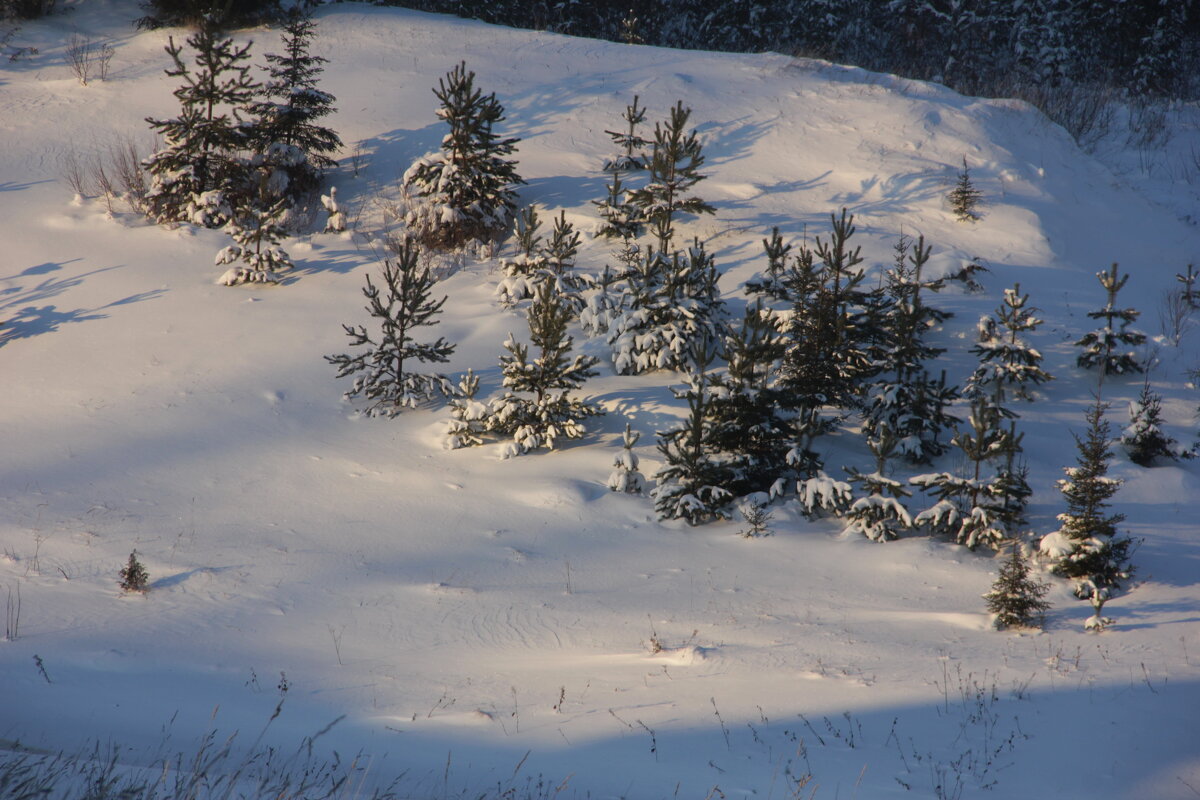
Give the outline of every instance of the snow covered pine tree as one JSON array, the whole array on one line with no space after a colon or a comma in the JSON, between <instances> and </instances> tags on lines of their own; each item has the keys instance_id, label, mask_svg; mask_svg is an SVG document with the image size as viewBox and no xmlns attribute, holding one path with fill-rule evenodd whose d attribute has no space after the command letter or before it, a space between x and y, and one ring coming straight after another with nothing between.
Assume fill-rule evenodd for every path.
<instances>
[{"instance_id":1,"label":"snow covered pine tree","mask_svg":"<svg viewBox=\"0 0 1200 800\"><path fill-rule=\"evenodd\" d=\"M369 275L363 293L368 300L367 311L380 322L381 333L377 342L363 326L342 325L353 346L369 348L356 355L343 354L324 357L338 368L337 378L357 375L351 389L345 393L347 399L360 396L370 402L364 412L369 416L394 416L406 407L412 408L440 394L449 395L452 389L445 375L413 373L409 367L414 362L446 363L456 347L440 337L432 343L418 343L413 336L414 329L435 324L447 297L434 301L429 297L434 281L428 269L418 266L419 246L407 237L397 250L397 260L384 260L383 278L385 294L373 284Z\"/></svg>"},{"instance_id":2,"label":"snow covered pine tree","mask_svg":"<svg viewBox=\"0 0 1200 800\"><path fill-rule=\"evenodd\" d=\"M451 127L442 142L441 152L428 154L412 164L403 177L403 183L415 196L415 203L406 214L406 224L414 237L425 247L450 251L473 241L488 242L507 229L516 207L515 185L525 183L516 172L516 162L506 158L514 152L518 138L502 138L493 131L494 126L504 120L504 109L493 93L485 96L474 85L475 72L466 71L465 62L460 62L432 90L442 105L436 114Z\"/></svg>"}]
</instances>

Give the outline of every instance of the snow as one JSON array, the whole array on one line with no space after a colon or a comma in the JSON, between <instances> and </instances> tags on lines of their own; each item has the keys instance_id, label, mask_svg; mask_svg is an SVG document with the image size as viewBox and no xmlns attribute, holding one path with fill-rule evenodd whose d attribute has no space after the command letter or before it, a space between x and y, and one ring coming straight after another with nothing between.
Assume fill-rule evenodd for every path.
<instances>
[{"instance_id":1,"label":"snow","mask_svg":"<svg viewBox=\"0 0 1200 800\"><path fill-rule=\"evenodd\" d=\"M1189 798L1200 789L1200 547L1195 510L1200 464L1185 461L1149 472L1116 456L1114 509L1137 538L1135 583L1103 606L1115 623L1098 636L1082 630L1086 606L1054 577L1045 632L993 632L981 601L1000 564L986 553L915 535L882 544L839 535L835 518L808 520L794 499L772 506L771 537L744 539L741 521L658 523L650 500L605 486L627 419L642 436L634 451L646 476L662 468L655 438L685 415L673 371L623 377L607 366L577 394L609 412L563 449L503 461L503 443L445 449L448 406L408 410L393 420L362 416L322 356L344 349L343 324L367 323L360 294L384 231L372 222L408 167L443 138L431 86L461 59L507 109L502 134L519 136L520 197L554 215L593 219L621 110L637 93L655 122L682 99L703 142L708 179L695 187L718 213L679 222L678 242L698 236L715 260L731 317L741 317L740 285L766 267L760 242L778 224L786 238L828 236L829 213L848 206L868 265L887 266L898 233L921 232L933 249L928 278L951 273L977 257L988 269L978 296L950 290L927 300L956 314L934 338L952 383L973 370L974 325L1017 282L1046 324L1026 335L1055 379L1019 408L1032 487L1031 526L1045 535L1064 506L1055 482L1073 461L1097 375L1075 368L1076 342L1105 298L1093 274L1116 260L1133 275L1120 298L1148 316L1200 249L1195 170L1181 181L1171 159L1198 147L1195 108L1172 110L1176 138L1144 159L1115 144L1093 158L1023 102L963 97L941 87L802 58L667 51L498 28L442 16L342 2L321 8L313 51L330 59L320 87L338 98L328 122L348 144L332 181L349 233L307 233L284 243L296 266L278 288L217 286L213 257L229 240L220 230L152 226L117 204L113 220L94 196L74 206L58 162L128 136L149 151L146 119L175 112L163 46L174 31L134 32L134 0L97 0L20 28L9 44L38 52L0 65L0 369L7 380L0 398L0 604L21 591L20 635L0 644L0 740L46 751L117 742L124 765L162 769L158 753L192 748L212 728L253 742L283 699L262 741L290 749L344 715L317 746L367 756L367 784L401 775L407 796L472 794L542 776L571 797L805 796L978 797ZM468 256L437 288L449 296L437 333L459 344L446 374L475 370L481 390L460 412L466 428L500 386L502 340L524 321L493 298L506 247L490 261ZM1200 345L1195 330L1156 351L1166 427L1182 443L1194 439L1197 393L1185 385ZM846 431L821 442L830 474L808 487L812 503L844 502L840 467L874 463L858 436ZM109 80L79 85L62 55L73 31L114 44ZM944 201L965 154L984 200L976 223L958 223ZM147 595L122 596L116 576L135 547L151 578ZM586 239L575 262L593 276L616 261L612 242ZM1119 408L1139 394L1142 377L1107 376L1102 393ZM612 359L609 345L575 332L579 352ZM254 60L274 47L273 31L254 29ZM952 453L931 470L955 471Z\"/></svg>"}]
</instances>

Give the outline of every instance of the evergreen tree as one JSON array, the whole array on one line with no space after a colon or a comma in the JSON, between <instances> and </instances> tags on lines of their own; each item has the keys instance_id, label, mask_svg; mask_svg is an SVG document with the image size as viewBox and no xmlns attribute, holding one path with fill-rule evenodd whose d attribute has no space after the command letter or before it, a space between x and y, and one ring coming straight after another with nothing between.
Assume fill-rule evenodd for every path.
<instances>
[{"instance_id":1,"label":"evergreen tree","mask_svg":"<svg viewBox=\"0 0 1200 800\"><path fill-rule=\"evenodd\" d=\"M605 131L620 149L618 153L606 161L603 168L610 176L607 198L594 202L602 222L595 235L611 238L631 239L639 236L644 223L640 209L630 201L630 196L621 179L623 175L646 170L647 158L643 151L650 143L638 134L638 128L644 120L646 109L639 106L639 97L635 95L632 104L627 106L622 116L627 125L626 131Z\"/></svg>"},{"instance_id":2,"label":"evergreen tree","mask_svg":"<svg viewBox=\"0 0 1200 800\"><path fill-rule=\"evenodd\" d=\"M625 310L613 319L606 337L613 351L614 367L619 374L632 374L661 369L684 369L696 339L705 338L711 342L720 341L723 335L723 304L717 286L718 275L714 262L697 239L685 255L677 251L669 257L649 247L627 277L629 292Z\"/></svg>"},{"instance_id":3,"label":"evergreen tree","mask_svg":"<svg viewBox=\"0 0 1200 800\"><path fill-rule=\"evenodd\" d=\"M451 409L451 418L448 424L446 434L446 448L451 449L481 445L488 430L488 405L476 399L479 387L479 379L469 367L467 371L461 378L458 385L448 396L448 404Z\"/></svg>"},{"instance_id":4,"label":"evergreen tree","mask_svg":"<svg viewBox=\"0 0 1200 800\"><path fill-rule=\"evenodd\" d=\"M705 336L692 342L691 371L688 377L688 389L675 392L676 397L687 402L688 414L680 427L658 434L658 449L665 463L655 476L656 486L651 492L659 519L683 519L693 526L708 520L729 518L727 508L734 495L726 488L734 475L717 453L713 433L711 378L706 373L715 355L715 344Z\"/></svg>"},{"instance_id":5,"label":"evergreen tree","mask_svg":"<svg viewBox=\"0 0 1200 800\"><path fill-rule=\"evenodd\" d=\"M514 438L505 456L522 454L538 448L553 449L558 438L577 439L585 433L583 419L602 413L598 408L569 395L570 391L579 388L586 379L595 375L596 357L571 354L574 339L566 333L572 311L552 281L543 281L537 285L532 303L527 312L531 343L537 350L537 355L531 359L528 345L518 343L511 335L504 345L509 354L500 358L504 387L509 391L491 404L487 426L491 431Z\"/></svg>"},{"instance_id":6,"label":"evergreen tree","mask_svg":"<svg viewBox=\"0 0 1200 800\"><path fill-rule=\"evenodd\" d=\"M1106 476L1112 455L1110 448L1110 427L1104 416L1107 406L1098 401L1087 411L1088 428L1085 439L1075 436L1078 453L1076 466L1065 468L1066 478L1057 482L1067 504L1067 511L1059 515L1060 529L1043 537L1039 546L1040 551L1054 563L1053 571L1062 576L1090 581L1093 586L1102 589L1116 586L1132 572L1127 562L1132 541L1119 535L1116 529L1125 516L1108 513L1109 502L1123 481Z\"/></svg>"},{"instance_id":7,"label":"evergreen tree","mask_svg":"<svg viewBox=\"0 0 1200 800\"><path fill-rule=\"evenodd\" d=\"M913 476L909 481L937 498L936 504L915 516L914 524L934 534L944 535L973 550L982 544L997 550L1007 535L1004 523L1005 503L996 502L1000 491L998 475L985 473L985 465L1014 451L1016 447L1010 433L1001 427L1001 413L985 398L977 398L972 403L968 421L970 429L959 429L951 442L960 449L968 465L968 475L956 475L945 472Z\"/></svg>"},{"instance_id":8,"label":"evergreen tree","mask_svg":"<svg viewBox=\"0 0 1200 800\"><path fill-rule=\"evenodd\" d=\"M1144 467L1150 467L1164 460L1175 461L1179 456L1176 440L1166 435L1162 430L1161 408L1162 396L1152 390L1148 380L1144 384L1138 400L1130 404L1129 411L1130 423L1123 433L1120 441L1132 462Z\"/></svg>"},{"instance_id":9,"label":"evergreen tree","mask_svg":"<svg viewBox=\"0 0 1200 800\"><path fill-rule=\"evenodd\" d=\"M975 188L970 178L969 169L964 156L962 170L958 175L955 187L947 196L958 221L967 222L979 221L980 217L976 209L982 198L982 193Z\"/></svg>"},{"instance_id":10,"label":"evergreen tree","mask_svg":"<svg viewBox=\"0 0 1200 800\"><path fill-rule=\"evenodd\" d=\"M289 255L277 244L288 235L283 223L288 210L286 197L271 202L264 191L251 201L240 207L224 228L235 242L224 248L216 257L216 264L238 264L225 272L217 282L230 286L245 283L278 283L281 278L280 273L294 268Z\"/></svg>"},{"instance_id":11,"label":"evergreen tree","mask_svg":"<svg viewBox=\"0 0 1200 800\"><path fill-rule=\"evenodd\" d=\"M241 114L259 87L249 76L249 44L238 48L231 39L221 39L213 26L205 24L185 41L194 54L194 71L182 59L183 48L169 38L166 50L175 65L165 73L184 82L173 93L180 103L180 115L167 120L146 119L166 145L143 162L151 181L144 202L148 215L158 222L190 222L208 227L218 227L226 222L239 195L252 187L247 166L238 153L248 144Z\"/></svg>"},{"instance_id":12,"label":"evergreen tree","mask_svg":"<svg viewBox=\"0 0 1200 800\"><path fill-rule=\"evenodd\" d=\"M1018 415L1005 405L1009 399L1032 401L1033 396L1030 385L1038 385L1053 379L1041 366L1042 354L1022 339L1019 334L1035 330L1044 322L1035 316L1037 309L1028 306L1028 294L1021 295L1018 283L1013 288L1004 290L1004 303L996 311L994 317L982 319L979 328L979 341L970 351L979 358L979 365L969 378L964 388L964 396L973 399L983 397L1005 417L1011 418Z\"/></svg>"},{"instance_id":13,"label":"evergreen tree","mask_svg":"<svg viewBox=\"0 0 1200 800\"><path fill-rule=\"evenodd\" d=\"M724 352L728 365L727 374L714 378L713 416L715 421L713 439L715 448L728 457L735 478L727 488L735 495L744 496L757 492L768 492L789 470L786 459L790 443L791 425L780 404L784 393L778 382L778 365L784 353L783 339L760 302L748 306L740 329L726 337Z\"/></svg>"},{"instance_id":14,"label":"evergreen tree","mask_svg":"<svg viewBox=\"0 0 1200 800\"><path fill-rule=\"evenodd\" d=\"M132 550L127 563L119 572L119 587L126 592L135 592L146 593L149 589L149 578L148 573L143 564L138 560L136 550Z\"/></svg>"},{"instance_id":15,"label":"evergreen tree","mask_svg":"<svg viewBox=\"0 0 1200 800\"><path fill-rule=\"evenodd\" d=\"M435 342L423 343L416 341L414 334L417 328L435 325L447 297L432 301L430 292L435 282L428 269L419 266L419 248L412 239L406 237L397 253L397 260L384 260L382 290L373 284L369 275L363 293L368 300L367 311L379 322L380 332L376 340L363 326L342 325L353 346L369 348L355 355L344 354L324 357L338 368L337 378L356 376L351 389L345 393L346 399L361 397L370 402L364 412L370 416L385 415L394 416L406 407L413 408L439 395L450 395L452 390L446 376L439 374L422 374L411 371L413 363L446 363L456 347L440 337Z\"/></svg>"},{"instance_id":16,"label":"evergreen tree","mask_svg":"<svg viewBox=\"0 0 1200 800\"><path fill-rule=\"evenodd\" d=\"M1018 541L1012 540L1010 558L1000 567L999 574L990 591L983 595L989 612L993 614L995 626L1001 630L1014 627L1041 628L1045 613L1051 606L1044 599L1050 585L1039 582L1030 575L1030 568Z\"/></svg>"},{"instance_id":17,"label":"evergreen tree","mask_svg":"<svg viewBox=\"0 0 1200 800\"><path fill-rule=\"evenodd\" d=\"M747 500L738 506L738 512L746 522L746 530L742 531L742 536L748 539L756 539L762 536L771 536L771 512L767 510L767 503L757 498Z\"/></svg>"},{"instance_id":18,"label":"evergreen tree","mask_svg":"<svg viewBox=\"0 0 1200 800\"><path fill-rule=\"evenodd\" d=\"M632 494L642 494L644 490L644 479L639 470L639 460L633 449L640 437L640 433L632 431L630 424L626 423L623 439L622 451L615 456L613 463L614 468L608 479L607 484L611 491Z\"/></svg>"},{"instance_id":19,"label":"evergreen tree","mask_svg":"<svg viewBox=\"0 0 1200 800\"><path fill-rule=\"evenodd\" d=\"M433 91L441 104L438 114L451 128L442 141L441 153L427 155L413 164L404 175L403 182L419 200L406 216L406 223L421 244L440 249L453 249L473 240L489 241L505 230L516 208L515 185L525 183L516 172L516 162L506 158L514 152L518 138L500 138L493 127L504 120L504 109L493 93L485 96L474 85L475 72L468 72L462 62L444 77Z\"/></svg>"},{"instance_id":20,"label":"evergreen tree","mask_svg":"<svg viewBox=\"0 0 1200 800\"><path fill-rule=\"evenodd\" d=\"M913 527L914 521L901 500L912 495L901 483L885 475L887 461L894 454L895 440L888 436L869 445L876 458L876 469L871 473L863 473L853 468L848 470L849 482L859 488L861 493L844 513L847 522L843 534L860 534L873 541L887 541L897 539L901 532Z\"/></svg>"},{"instance_id":21,"label":"evergreen tree","mask_svg":"<svg viewBox=\"0 0 1200 800\"><path fill-rule=\"evenodd\" d=\"M314 189L319 185L322 172L337 165L330 156L343 145L336 132L319 124L319 120L335 111L334 96L317 88L317 80L327 59L309 53L316 25L310 15L295 8L284 28L282 54L267 54L269 78L262 87L260 100L251 107L255 119L251 135L258 165L277 174L273 182L277 193L287 192L292 198Z\"/></svg>"},{"instance_id":22,"label":"evergreen tree","mask_svg":"<svg viewBox=\"0 0 1200 800\"><path fill-rule=\"evenodd\" d=\"M944 282L923 280L922 271L932 252L921 235L914 244L902 235L896 247L895 265L885 275L888 302L884 305L876 328L887 333L876 344L874 358L879 377L866 387L863 406L864 430L868 440L877 441L885 434L895 438L898 454L911 463L928 463L948 449L940 440L941 432L959 421L945 409L957 396L957 391L945 385L945 373L936 379L923 369L924 362L937 357L945 350L925 343L925 334L951 315L924 304L921 291L940 291Z\"/></svg>"},{"instance_id":23,"label":"evergreen tree","mask_svg":"<svg viewBox=\"0 0 1200 800\"><path fill-rule=\"evenodd\" d=\"M688 192L700 181L706 178L699 171L705 161L701 144L695 132L685 133L691 111L683 107L682 102L676 102L666 123L656 123L651 155L647 165L648 185L629 193L629 202L639 209L640 215L650 227L660 252L670 252L674 233L674 221L677 214L714 214L716 209L697 196L687 196Z\"/></svg>"},{"instance_id":24,"label":"evergreen tree","mask_svg":"<svg viewBox=\"0 0 1200 800\"><path fill-rule=\"evenodd\" d=\"M1116 306L1118 293L1128 280L1129 275L1118 276L1118 265L1114 263L1109 272L1097 272L1097 277L1107 294L1107 305L1102 309L1088 313L1089 319L1104 320L1106 326L1087 334L1074 344L1084 349L1077 358L1077 365L1086 368L1099 367L1102 375L1141 372L1144 368L1132 348L1142 345L1146 340L1145 333L1127 328L1139 317L1140 312L1130 308L1120 309Z\"/></svg>"}]
</instances>

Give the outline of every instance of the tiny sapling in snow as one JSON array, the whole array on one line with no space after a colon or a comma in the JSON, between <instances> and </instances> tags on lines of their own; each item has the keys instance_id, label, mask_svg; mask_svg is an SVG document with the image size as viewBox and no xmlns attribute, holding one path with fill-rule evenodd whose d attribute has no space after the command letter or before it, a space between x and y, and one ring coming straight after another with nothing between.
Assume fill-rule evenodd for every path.
<instances>
[{"instance_id":1,"label":"tiny sapling in snow","mask_svg":"<svg viewBox=\"0 0 1200 800\"><path fill-rule=\"evenodd\" d=\"M323 207L326 211L328 215L324 228L324 232L329 233L337 233L344 232L346 228L346 219L338 204L336 195L337 191L337 187L330 187L330 191L328 195L321 195L320 200Z\"/></svg>"},{"instance_id":2,"label":"tiny sapling in snow","mask_svg":"<svg viewBox=\"0 0 1200 800\"><path fill-rule=\"evenodd\" d=\"M1074 344L1083 350L1077 357L1077 365L1084 368L1099 368L1101 375L1135 373L1144 371L1145 367L1133 349L1145 343L1147 338L1145 334L1128 327L1140 317L1140 312L1131 308L1117 308L1117 295L1129 279L1129 273L1119 277L1118 264L1114 263L1108 272L1097 272L1097 277L1107 295L1106 307L1088 313L1088 317L1095 320L1104 320L1104 327L1086 334Z\"/></svg>"},{"instance_id":3,"label":"tiny sapling in snow","mask_svg":"<svg viewBox=\"0 0 1200 800\"><path fill-rule=\"evenodd\" d=\"M740 534L746 538L755 538L769 536L773 533L769 526L772 519L772 514L768 509L766 500L761 497L748 497L738 508L747 526Z\"/></svg>"},{"instance_id":4,"label":"tiny sapling in snow","mask_svg":"<svg viewBox=\"0 0 1200 800\"><path fill-rule=\"evenodd\" d=\"M121 569L119 575L119 586L123 591L145 593L149 590L149 578L148 573L144 566L137 558L136 548L130 554L126 566Z\"/></svg>"},{"instance_id":5,"label":"tiny sapling in snow","mask_svg":"<svg viewBox=\"0 0 1200 800\"><path fill-rule=\"evenodd\" d=\"M982 198L982 192L975 188L971 180L966 158L964 156L962 170L958 175L955 186L950 192L947 197L958 221L965 222L977 222L980 218L977 208Z\"/></svg>"},{"instance_id":6,"label":"tiny sapling in snow","mask_svg":"<svg viewBox=\"0 0 1200 800\"><path fill-rule=\"evenodd\" d=\"M632 450L640 437L640 433L632 431L630 424L626 423L623 439L623 450L615 456L613 464L614 468L608 479L607 484L611 491L641 495L644 490L644 479L639 470L639 458Z\"/></svg>"}]
</instances>

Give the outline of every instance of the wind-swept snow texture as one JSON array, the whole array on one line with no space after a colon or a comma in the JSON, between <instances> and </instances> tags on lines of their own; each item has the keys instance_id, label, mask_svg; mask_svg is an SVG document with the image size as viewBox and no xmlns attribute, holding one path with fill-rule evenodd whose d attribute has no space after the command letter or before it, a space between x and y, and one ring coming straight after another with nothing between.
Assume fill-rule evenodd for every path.
<instances>
[{"instance_id":1,"label":"wind-swept snow texture","mask_svg":"<svg viewBox=\"0 0 1200 800\"><path fill-rule=\"evenodd\" d=\"M1116 261L1132 276L1121 296L1152 333L1159 298L1200 251L1195 170L1177 157L1200 144L1179 114L1169 148L1139 158L1111 148L1102 164L1024 103L966 98L940 87L784 55L730 55L624 46L349 3L322 7L312 51L331 59L321 86L339 99L329 123L348 144L331 179L352 233L307 233L284 242L296 266L278 286L219 287L212 259L228 240L221 231L151 226L119 205L112 219L95 197L73 203L59 166L67 153L87 159L123 136L152 148L144 119L174 112L163 44L180 30L134 33L132 0L98 0L20 27L9 44L38 49L0 67L0 605L20 603L18 636L0 643L0 738L48 751L113 740L131 766L192 745L212 726L252 742L289 686L265 740L288 747L346 715L318 744L372 756L368 784L401 774L410 797L469 794L539 775L572 797L790 797L1195 798L1200 792L1200 473L1194 460L1145 470L1118 456L1111 473L1125 482L1113 505L1137 538L1135 582L1103 608L1117 622L1101 634L1082 630L1091 609L1056 578L1045 632L994 632L983 603L1000 561L922 537L879 543L839 535L836 520L806 521L794 500L773 507L772 537L743 539L739 520L696 527L656 521L650 501L605 487L626 421L642 434L635 451L647 476L660 468L654 437L683 416L675 373L615 376L604 340L575 333L578 349L603 361L581 395L609 412L561 450L502 461L499 443L453 451L442 447L448 408L417 409L391 419L360 416L323 357L345 348L342 324L367 323L360 288L377 267L372 237L405 169L442 140L432 85L461 59L506 107L503 135L519 136L520 197L591 231L612 130L635 93L658 121L678 99L691 109L709 161L697 191L718 213L680 222L677 242L699 236L715 258L732 317L741 318L741 284L765 266L760 243L776 225L791 239L828 235L829 212L848 207L869 265L887 265L897 235L922 233L933 248L932 277L980 258L986 292L927 297L957 315L935 335L951 382L969 375L975 322L1017 281L1047 322L1032 338L1056 379L1020 410L1037 533L1053 531L1063 503L1056 489L1098 382L1075 365L1075 341L1104 297L1094 275ZM482 399L499 390L502 341L525 329L522 311L493 301L499 261L469 258L434 290L449 297L437 334L459 344L446 373L478 372ZM1200 360L1196 333L1158 349L1153 378L1171 434L1191 443L1198 395L1184 377ZM108 79L80 86L64 57L75 30L116 48ZM965 157L982 198L978 223L957 222L945 198ZM823 442L829 474L874 467L864 445L850 431ZM147 595L121 595L117 575L134 547L151 575ZM1102 391L1118 413L1139 392L1141 377L1108 376ZM588 239L576 263L593 274L614 261L609 241ZM276 30L239 31L260 56L278 49Z\"/></svg>"}]
</instances>

